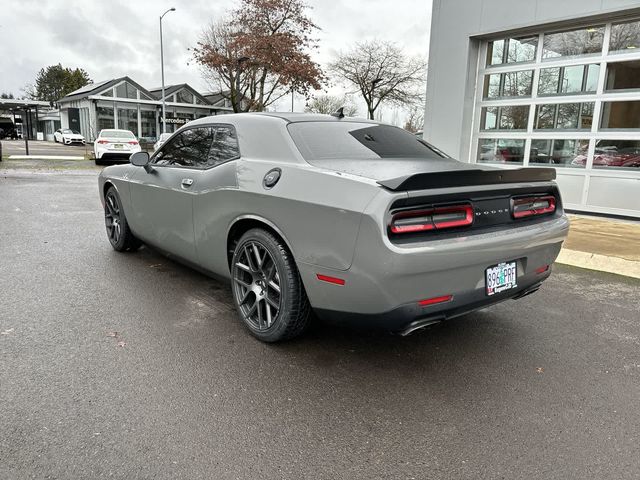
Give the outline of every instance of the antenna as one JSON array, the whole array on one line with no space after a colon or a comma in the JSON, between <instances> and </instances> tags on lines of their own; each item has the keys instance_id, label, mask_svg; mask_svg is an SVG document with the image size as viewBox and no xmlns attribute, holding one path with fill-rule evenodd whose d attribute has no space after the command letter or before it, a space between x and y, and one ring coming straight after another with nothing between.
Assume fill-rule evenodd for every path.
<instances>
[{"instance_id":1,"label":"antenna","mask_svg":"<svg viewBox=\"0 0 640 480\"><path fill-rule=\"evenodd\" d=\"M345 106L341 107L337 110L331 114L333 116L339 119L345 118L344 111Z\"/></svg>"}]
</instances>

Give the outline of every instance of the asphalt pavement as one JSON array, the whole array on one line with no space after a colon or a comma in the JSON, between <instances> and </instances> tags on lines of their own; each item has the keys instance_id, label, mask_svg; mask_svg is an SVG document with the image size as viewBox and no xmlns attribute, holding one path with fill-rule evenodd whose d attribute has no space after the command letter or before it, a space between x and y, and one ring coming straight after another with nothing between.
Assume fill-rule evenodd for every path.
<instances>
[{"instance_id":1,"label":"asphalt pavement","mask_svg":"<svg viewBox=\"0 0 640 480\"><path fill-rule=\"evenodd\" d=\"M302 339L280 345L265 345L250 337L236 317L228 287L144 248L132 255L113 252L106 237L94 172L76 175L8 172L0 181L0 479L424 479L428 478L583 479L637 479L640 472L640 280L556 265L552 276L536 294L462 317L405 338L317 325Z\"/></svg>"},{"instance_id":2,"label":"asphalt pavement","mask_svg":"<svg viewBox=\"0 0 640 480\"><path fill-rule=\"evenodd\" d=\"M93 144L91 143L84 145L77 144L71 145L65 145L53 142L45 141L34 141L32 140L28 142L30 155L63 156L79 156L92 155L93 151ZM5 140L2 140L2 156L19 155L26 155L25 140Z\"/></svg>"}]
</instances>

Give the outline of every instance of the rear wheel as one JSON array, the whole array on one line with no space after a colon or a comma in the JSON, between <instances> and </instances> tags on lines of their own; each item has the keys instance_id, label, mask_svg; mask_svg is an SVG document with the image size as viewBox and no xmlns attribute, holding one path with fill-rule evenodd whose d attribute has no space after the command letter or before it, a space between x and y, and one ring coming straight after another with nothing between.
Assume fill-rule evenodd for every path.
<instances>
[{"instance_id":1,"label":"rear wheel","mask_svg":"<svg viewBox=\"0 0 640 480\"><path fill-rule=\"evenodd\" d=\"M110 187L105 196L105 224L108 238L113 248L117 251L135 251L141 246L141 242L134 236L129 227L117 192L114 187Z\"/></svg>"},{"instance_id":2,"label":"rear wheel","mask_svg":"<svg viewBox=\"0 0 640 480\"><path fill-rule=\"evenodd\" d=\"M231 268L233 297L241 319L253 335L264 342L276 342L293 338L300 335L309 324L311 309L298 271L292 256L281 240L268 231L261 229L252 229L244 234L235 247Z\"/></svg>"}]
</instances>

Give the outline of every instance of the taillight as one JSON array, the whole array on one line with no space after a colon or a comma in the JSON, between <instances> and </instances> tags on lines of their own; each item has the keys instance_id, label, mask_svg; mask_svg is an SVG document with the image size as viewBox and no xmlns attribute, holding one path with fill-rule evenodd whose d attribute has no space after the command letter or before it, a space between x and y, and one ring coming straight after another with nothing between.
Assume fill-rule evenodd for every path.
<instances>
[{"instance_id":1,"label":"taillight","mask_svg":"<svg viewBox=\"0 0 640 480\"><path fill-rule=\"evenodd\" d=\"M512 216L517 219L527 217L547 214L555 212L556 208L556 200L554 196L542 196L538 197L517 198L512 200Z\"/></svg>"},{"instance_id":2,"label":"taillight","mask_svg":"<svg viewBox=\"0 0 640 480\"><path fill-rule=\"evenodd\" d=\"M100 144L105 144L110 143L106 140L98 140L97 143Z\"/></svg>"},{"instance_id":3,"label":"taillight","mask_svg":"<svg viewBox=\"0 0 640 480\"><path fill-rule=\"evenodd\" d=\"M433 209L400 212L394 215L391 221L390 228L391 232L395 234L410 233L432 230L440 230L459 227L468 226L473 223L473 210L470 204L431 208Z\"/></svg>"},{"instance_id":4,"label":"taillight","mask_svg":"<svg viewBox=\"0 0 640 480\"><path fill-rule=\"evenodd\" d=\"M129 141L128 144L133 145L138 145L138 141L134 141L136 140L132 141Z\"/></svg>"}]
</instances>

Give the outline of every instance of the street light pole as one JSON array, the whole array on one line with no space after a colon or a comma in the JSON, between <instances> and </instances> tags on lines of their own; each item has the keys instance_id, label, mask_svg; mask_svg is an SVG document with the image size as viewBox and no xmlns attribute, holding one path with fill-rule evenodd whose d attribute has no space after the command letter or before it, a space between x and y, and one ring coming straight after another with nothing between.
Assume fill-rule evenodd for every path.
<instances>
[{"instance_id":1,"label":"street light pole","mask_svg":"<svg viewBox=\"0 0 640 480\"><path fill-rule=\"evenodd\" d=\"M163 47L162 18L168 13L176 9L172 7L166 11L161 15L159 20L160 28L160 42L161 64L162 92L162 115L163 133L166 133L166 119L165 96L165 89L164 70Z\"/></svg>"}]
</instances>

